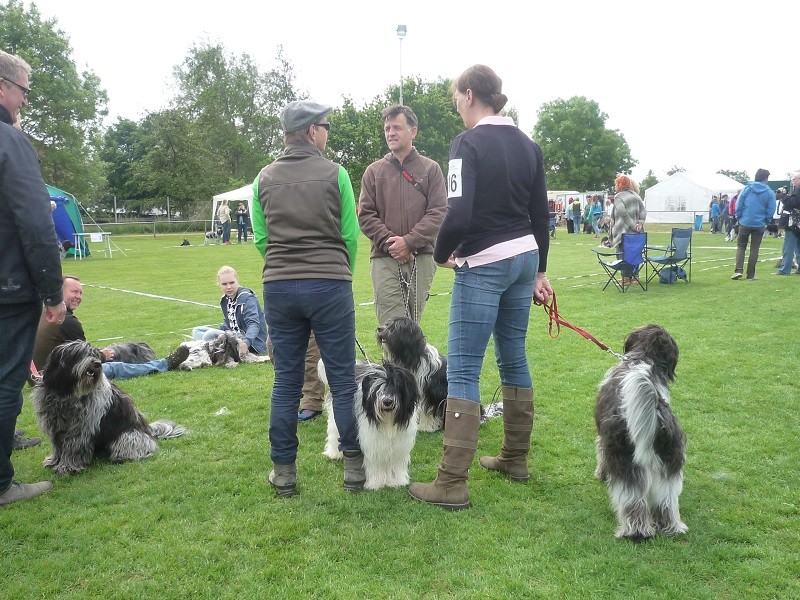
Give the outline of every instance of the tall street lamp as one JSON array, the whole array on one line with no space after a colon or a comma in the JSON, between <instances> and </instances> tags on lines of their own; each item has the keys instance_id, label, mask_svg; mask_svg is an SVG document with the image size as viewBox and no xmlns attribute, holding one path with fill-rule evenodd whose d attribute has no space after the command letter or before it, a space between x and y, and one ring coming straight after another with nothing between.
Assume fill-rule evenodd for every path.
<instances>
[{"instance_id":1,"label":"tall street lamp","mask_svg":"<svg viewBox=\"0 0 800 600\"><path fill-rule=\"evenodd\" d=\"M407 31L406 25L398 25L396 32L398 38L400 42L400 85L399 104L403 106L403 87L402 64L402 43L403 39L406 35Z\"/></svg>"}]
</instances>

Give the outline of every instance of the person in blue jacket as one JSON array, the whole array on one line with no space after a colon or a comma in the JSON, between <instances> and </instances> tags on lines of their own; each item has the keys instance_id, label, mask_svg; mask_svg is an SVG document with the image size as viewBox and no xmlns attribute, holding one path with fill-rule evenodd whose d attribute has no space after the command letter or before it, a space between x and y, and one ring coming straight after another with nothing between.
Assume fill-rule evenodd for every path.
<instances>
[{"instance_id":1,"label":"person in blue jacket","mask_svg":"<svg viewBox=\"0 0 800 600\"><path fill-rule=\"evenodd\" d=\"M193 328L192 337L197 340L212 340L225 331L232 331L240 335L244 339L240 344L240 356L250 352L257 354L266 354L267 327L264 313L253 290L240 286L237 272L231 266L222 266L217 273L217 279L223 294L220 303L224 319L220 327L200 326Z\"/></svg>"},{"instance_id":2,"label":"person in blue jacket","mask_svg":"<svg viewBox=\"0 0 800 600\"><path fill-rule=\"evenodd\" d=\"M748 260L746 276L748 280L756 280L755 271L761 243L767 225L771 220L776 210L776 196L767 184L770 172L760 167L755 174L755 181L748 183L742 191L737 202L735 212L739 227L735 268L731 279L738 280L743 277L744 256L749 239L751 245Z\"/></svg>"}]
</instances>

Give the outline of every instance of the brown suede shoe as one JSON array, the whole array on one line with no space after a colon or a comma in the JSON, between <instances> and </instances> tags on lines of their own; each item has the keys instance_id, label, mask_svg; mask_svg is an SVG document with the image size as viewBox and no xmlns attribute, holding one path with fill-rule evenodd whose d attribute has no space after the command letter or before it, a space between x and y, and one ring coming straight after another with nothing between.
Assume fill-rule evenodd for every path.
<instances>
[{"instance_id":1,"label":"brown suede shoe","mask_svg":"<svg viewBox=\"0 0 800 600\"><path fill-rule=\"evenodd\" d=\"M47 481L30 484L24 484L13 480L11 484L4 492L0 493L0 505L5 505L14 502L33 498L41 495L49 491L52 487L52 483Z\"/></svg>"}]
</instances>

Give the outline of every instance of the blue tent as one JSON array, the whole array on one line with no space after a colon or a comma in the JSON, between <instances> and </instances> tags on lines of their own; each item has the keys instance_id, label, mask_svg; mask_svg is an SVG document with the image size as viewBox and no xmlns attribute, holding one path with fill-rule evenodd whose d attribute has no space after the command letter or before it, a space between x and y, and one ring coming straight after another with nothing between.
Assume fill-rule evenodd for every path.
<instances>
[{"instance_id":1,"label":"blue tent","mask_svg":"<svg viewBox=\"0 0 800 600\"><path fill-rule=\"evenodd\" d=\"M57 205L52 215L59 243L64 247L64 243L68 242L67 256L74 256L75 233L84 233L84 228L77 201L74 196L53 186L47 185L48 190L51 200ZM80 239L82 256L89 256L90 252L85 239L82 235Z\"/></svg>"}]
</instances>

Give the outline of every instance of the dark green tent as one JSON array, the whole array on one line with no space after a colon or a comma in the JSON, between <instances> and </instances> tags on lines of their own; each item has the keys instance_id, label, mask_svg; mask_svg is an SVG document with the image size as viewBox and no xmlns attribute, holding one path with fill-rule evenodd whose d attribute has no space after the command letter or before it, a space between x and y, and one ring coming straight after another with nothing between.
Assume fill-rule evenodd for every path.
<instances>
[{"instance_id":1,"label":"dark green tent","mask_svg":"<svg viewBox=\"0 0 800 600\"><path fill-rule=\"evenodd\" d=\"M75 242L75 233L84 233L83 223L76 198L67 192L53 186L47 185L48 190L51 200L57 205L52 214L58 239L61 244L68 242L67 256L74 256L75 252L73 246ZM88 256L90 252L85 237L80 236L81 252L83 256Z\"/></svg>"}]
</instances>

